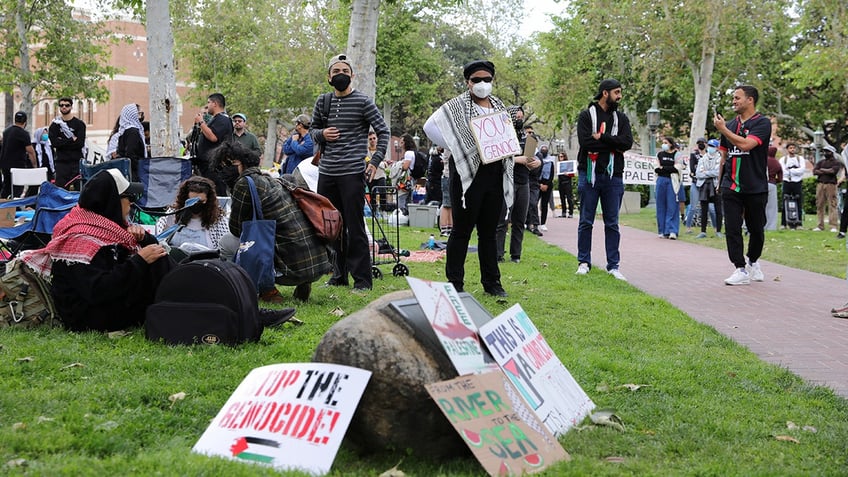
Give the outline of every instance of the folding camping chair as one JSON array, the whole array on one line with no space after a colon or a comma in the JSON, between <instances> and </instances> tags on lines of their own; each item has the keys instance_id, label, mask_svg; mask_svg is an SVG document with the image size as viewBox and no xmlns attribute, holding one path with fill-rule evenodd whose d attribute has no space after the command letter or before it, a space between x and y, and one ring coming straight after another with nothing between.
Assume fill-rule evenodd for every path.
<instances>
[{"instance_id":1,"label":"folding camping chair","mask_svg":"<svg viewBox=\"0 0 848 477\"><path fill-rule=\"evenodd\" d=\"M12 190L14 195L14 187L24 186L22 194L18 197L26 197L29 186L38 186L47 181L48 173L48 169L45 167L40 167L38 168L10 168L13 189Z\"/></svg>"},{"instance_id":2,"label":"folding camping chair","mask_svg":"<svg viewBox=\"0 0 848 477\"><path fill-rule=\"evenodd\" d=\"M94 175L102 170L114 168L119 170L127 179L128 181L132 181L131 172L131 160L128 158L118 158L112 160L95 163L89 163L83 159L80 160L80 173L81 181L83 185L94 176Z\"/></svg>"},{"instance_id":3,"label":"folding camping chair","mask_svg":"<svg viewBox=\"0 0 848 477\"><path fill-rule=\"evenodd\" d=\"M37 196L4 203L3 206L11 206L22 207L34 205L35 209L32 219L19 225L0 228L0 247L6 250L12 258L22 250L38 248L45 246L52 236L53 228L58 221L62 218L77 204L79 197L79 192L68 191L46 181L41 184Z\"/></svg>"},{"instance_id":4,"label":"folding camping chair","mask_svg":"<svg viewBox=\"0 0 848 477\"><path fill-rule=\"evenodd\" d=\"M139 160L138 168L139 176L135 180L144 184L144 193L136 204L143 210L147 211L151 209L162 209L174 203L179 185L192 175L192 165L190 160L177 157L154 157Z\"/></svg>"}]
</instances>

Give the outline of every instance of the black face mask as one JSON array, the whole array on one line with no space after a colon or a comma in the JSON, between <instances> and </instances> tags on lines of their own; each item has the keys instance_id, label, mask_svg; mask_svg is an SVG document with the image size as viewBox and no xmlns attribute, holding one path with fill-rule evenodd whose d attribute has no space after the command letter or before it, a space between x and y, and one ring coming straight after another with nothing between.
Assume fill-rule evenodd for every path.
<instances>
[{"instance_id":1,"label":"black face mask","mask_svg":"<svg viewBox=\"0 0 848 477\"><path fill-rule=\"evenodd\" d=\"M698 143L698 149L703 151L704 150L706 149L706 145L702 143Z\"/></svg>"},{"instance_id":2,"label":"black face mask","mask_svg":"<svg viewBox=\"0 0 848 477\"><path fill-rule=\"evenodd\" d=\"M333 76L329 82L336 90L341 92L346 90L349 86L351 82L351 76L346 74L338 74Z\"/></svg>"},{"instance_id":3,"label":"black face mask","mask_svg":"<svg viewBox=\"0 0 848 477\"><path fill-rule=\"evenodd\" d=\"M523 127L524 121L522 120L514 120L513 123L514 127L516 130L517 131L521 130Z\"/></svg>"}]
</instances>

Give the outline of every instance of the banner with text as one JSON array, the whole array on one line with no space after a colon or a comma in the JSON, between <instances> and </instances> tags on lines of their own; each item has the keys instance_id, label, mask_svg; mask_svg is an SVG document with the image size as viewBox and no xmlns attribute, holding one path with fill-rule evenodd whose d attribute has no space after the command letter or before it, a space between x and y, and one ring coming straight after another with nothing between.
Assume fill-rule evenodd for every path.
<instances>
[{"instance_id":1,"label":"banner with text","mask_svg":"<svg viewBox=\"0 0 848 477\"><path fill-rule=\"evenodd\" d=\"M473 135L484 164L495 162L507 156L519 155L523 154L510 115L506 110L472 118L470 124Z\"/></svg>"},{"instance_id":2,"label":"banner with text","mask_svg":"<svg viewBox=\"0 0 848 477\"><path fill-rule=\"evenodd\" d=\"M516 304L492 320L480 327L480 336L513 385L550 431L556 435L562 435L582 420L596 406L561 362L520 305Z\"/></svg>"},{"instance_id":3,"label":"banner with text","mask_svg":"<svg viewBox=\"0 0 848 477\"><path fill-rule=\"evenodd\" d=\"M624 159L623 182L626 184L636 184L655 185L657 176L654 170L658 167L658 161L656 157L647 156L629 152L624 152ZM692 182L688 168L688 159L684 160L686 169L681 176L683 186L689 186Z\"/></svg>"},{"instance_id":4,"label":"banner with text","mask_svg":"<svg viewBox=\"0 0 848 477\"><path fill-rule=\"evenodd\" d=\"M300 470L319 475L328 473L360 399L371 375L370 371L341 365L318 363L287 363L271 365L253 369L236 389L193 448L195 452L268 465L280 470Z\"/></svg>"},{"instance_id":5,"label":"banner with text","mask_svg":"<svg viewBox=\"0 0 848 477\"><path fill-rule=\"evenodd\" d=\"M539 472L558 461L571 459L556 439L526 404L516 390L499 369L481 374L464 376L450 380L426 385L427 390L490 476L514 476Z\"/></svg>"}]
</instances>

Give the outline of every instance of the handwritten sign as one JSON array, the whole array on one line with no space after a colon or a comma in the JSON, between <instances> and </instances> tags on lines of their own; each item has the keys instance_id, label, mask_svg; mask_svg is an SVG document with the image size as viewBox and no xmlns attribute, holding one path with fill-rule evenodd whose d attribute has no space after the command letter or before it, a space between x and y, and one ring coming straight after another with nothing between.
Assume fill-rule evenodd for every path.
<instances>
[{"instance_id":1,"label":"handwritten sign","mask_svg":"<svg viewBox=\"0 0 848 477\"><path fill-rule=\"evenodd\" d=\"M520 475L539 472L556 462L570 459L569 455L530 409L501 371L497 370L481 374L464 376L451 380L426 385L427 390L487 472L492 476Z\"/></svg>"},{"instance_id":2,"label":"handwritten sign","mask_svg":"<svg viewBox=\"0 0 848 477\"><path fill-rule=\"evenodd\" d=\"M487 369L497 369L496 365L485 363L483 350L480 343L477 328L470 315L452 284L448 282L432 282L410 277L406 278L418 302L439 340L457 371L461 375L480 372Z\"/></svg>"},{"instance_id":3,"label":"handwritten sign","mask_svg":"<svg viewBox=\"0 0 848 477\"><path fill-rule=\"evenodd\" d=\"M489 350L520 394L553 434L561 435L580 422L594 408L594 404L561 362L520 305L516 304L494 319L481 326L480 335Z\"/></svg>"},{"instance_id":4,"label":"handwritten sign","mask_svg":"<svg viewBox=\"0 0 848 477\"><path fill-rule=\"evenodd\" d=\"M301 470L318 475L328 473L361 396L371 375L370 371L341 365L317 363L285 363L253 369L237 388L192 449L197 453L227 457L231 459L268 465L280 470Z\"/></svg>"},{"instance_id":5,"label":"handwritten sign","mask_svg":"<svg viewBox=\"0 0 848 477\"><path fill-rule=\"evenodd\" d=\"M470 124L483 164L495 162L509 156L521 155L522 151L512 121L511 117L506 110L472 118Z\"/></svg>"},{"instance_id":6,"label":"handwritten sign","mask_svg":"<svg viewBox=\"0 0 848 477\"><path fill-rule=\"evenodd\" d=\"M657 176L654 170L658 165L658 161L656 157L647 156L628 152L624 152L624 159L623 182L626 184L638 184L655 185ZM692 183L687 164L686 168L681 175L682 185L687 186Z\"/></svg>"}]
</instances>

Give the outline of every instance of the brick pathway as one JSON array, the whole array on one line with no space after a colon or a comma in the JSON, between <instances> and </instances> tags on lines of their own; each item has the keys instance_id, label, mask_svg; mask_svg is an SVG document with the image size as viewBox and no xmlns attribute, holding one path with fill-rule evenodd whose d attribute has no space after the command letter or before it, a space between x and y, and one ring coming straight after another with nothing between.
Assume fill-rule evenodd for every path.
<instances>
[{"instance_id":1,"label":"brick pathway","mask_svg":"<svg viewBox=\"0 0 848 477\"><path fill-rule=\"evenodd\" d=\"M848 284L844 280L788 267L761 260L765 281L747 286L727 287L722 281L734 271L727 257L726 251L684 242L659 239L656 234L622 226L621 270L631 284L649 294L666 300L698 321L708 325L748 348L762 359L790 370L812 383L829 387L848 399L848 319L837 319L830 316L830 308L848 302ZM577 256L577 216L572 219L556 217L547 221L548 230L542 239ZM602 273L605 265L603 221L599 216L594 226L592 254L595 265L590 273ZM578 265L575 258L574 271Z\"/></svg>"}]
</instances>

